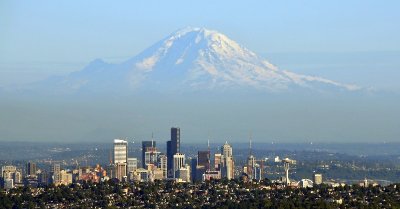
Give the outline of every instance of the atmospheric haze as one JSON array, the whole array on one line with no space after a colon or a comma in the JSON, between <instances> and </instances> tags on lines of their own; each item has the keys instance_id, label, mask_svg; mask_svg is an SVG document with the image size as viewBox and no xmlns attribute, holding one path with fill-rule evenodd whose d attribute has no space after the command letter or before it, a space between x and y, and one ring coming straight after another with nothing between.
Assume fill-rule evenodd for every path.
<instances>
[{"instance_id":1,"label":"atmospheric haze","mask_svg":"<svg viewBox=\"0 0 400 209\"><path fill-rule=\"evenodd\" d=\"M29 78L27 82L8 81L4 62L0 64L4 78L0 80L0 141L107 142L114 138L125 137L139 141L149 139L153 132L156 140L169 140L169 127L178 126L182 131L182 143L205 143L208 138L215 142L231 141L245 142L251 133L255 142L278 142L399 142L400 97L395 77L398 73L400 53L387 48L376 56L371 52L348 56L341 54L342 58L356 60L344 67L331 60L329 64L304 60L313 56L337 58L335 52L329 53L307 52L299 53L285 54L253 51L241 42L252 37L252 33L265 33L265 28L246 33L238 32L242 36L238 42L230 36L236 33L226 35L217 27L176 27L181 28L159 40L155 39L147 47L143 47L137 54L113 60L106 57L83 61L85 65L76 65L74 70L50 73L38 79ZM367 75L376 69L375 62L384 63L382 72L393 72L388 74L381 73L377 76ZM13 53L8 42L0 52L5 58ZM134 34L138 37L145 37L144 31L137 30ZM101 39L112 46L114 37ZM264 44L275 40L257 39L258 43ZM310 41L300 35L305 32L300 30L298 40ZM129 41L141 45L141 41L131 37ZM86 35L72 34L79 39ZM9 25L5 34L11 34ZM333 68L327 74L324 68ZM288 57L296 61L290 64ZM357 67L354 63L366 63ZM155 27L149 31L160 31ZM60 39L51 43L64 42ZM20 47L14 50L24 52ZM28 9L20 7L21 12Z\"/></svg>"}]
</instances>

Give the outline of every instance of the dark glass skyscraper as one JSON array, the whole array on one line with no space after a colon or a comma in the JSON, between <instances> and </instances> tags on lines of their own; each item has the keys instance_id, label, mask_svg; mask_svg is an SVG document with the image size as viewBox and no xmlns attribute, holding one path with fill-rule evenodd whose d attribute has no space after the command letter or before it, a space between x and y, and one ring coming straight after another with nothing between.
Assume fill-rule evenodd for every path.
<instances>
[{"instance_id":1,"label":"dark glass skyscraper","mask_svg":"<svg viewBox=\"0 0 400 209\"><path fill-rule=\"evenodd\" d=\"M210 161L209 151L198 151L198 156L197 165L200 166L204 166L206 170L210 169L210 163L209 159Z\"/></svg>"},{"instance_id":2,"label":"dark glass skyscraper","mask_svg":"<svg viewBox=\"0 0 400 209\"><path fill-rule=\"evenodd\" d=\"M173 174L172 175L173 161L173 154L171 148L171 141L169 141L171 140L167 141L167 176L168 178L172 178Z\"/></svg>"},{"instance_id":3,"label":"dark glass skyscraper","mask_svg":"<svg viewBox=\"0 0 400 209\"><path fill-rule=\"evenodd\" d=\"M174 127L172 128L171 129L171 142L172 150L174 154L179 153L180 153L180 128L176 128Z\"/></svg>"},{"instance_id":4,"label":"dark glass skyscraper","mask_svg":"<svg viewBox=\"0 0 400 209\"><path fill-rule=\"evenodd\" d=\"M27 164L26 170L26 174L29 176L36 176L37 167L36 164L37 163L29 162Z\"/></svg>"},{"instance_id":5,"label":"dark glass skyscraper","mask_svg":"<svg viewBox=\"0 0 400 209\"><path fill-rule=\"evenodd\" d=\"M167 162L168 173L168 177L171 178L173 177L173 156L178 153L180 153L180 128L174 127L172 127L171 130L171 140L169 141L167 141L167 158L168 164Z\"/></svg>"}]
</instances>

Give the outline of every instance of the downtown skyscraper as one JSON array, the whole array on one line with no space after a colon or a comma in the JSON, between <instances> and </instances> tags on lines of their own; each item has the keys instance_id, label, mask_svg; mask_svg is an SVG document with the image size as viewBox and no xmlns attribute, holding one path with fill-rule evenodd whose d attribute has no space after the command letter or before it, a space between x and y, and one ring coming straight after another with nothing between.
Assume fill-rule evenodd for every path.
<instances>
[{"instance_id":1,"label":"downtown skyscraper","mask_svg":"<svg viewBox=\"0 0 400 209\"><path fill-rule=\"evenodd\" d=\"M114 164L121 163L127 163L128 151L128 142L124 140L118 139L114 139Z\"/></svg>"},{"instance_id":2,"label":"downtown skyscraper","mask_svg":"<svg viewBox=\"0 0 400 209\"><path fill-rule=\"evenodd\" d=\"M153 150L156 146L156 142L153 140L149 141L142 141L142 168L145 168L146 170L146 152L150 151L154 151Z\"/></svg>"},{"instance_id":3,"label":"downtown skyscraper","mask_svg":"<svg viewBox=\"0 0 400 209\"><path fill-rule=\"evenodd\" d=\"M221 169L222 177L226 177L229 180L233 178L234 178L234 165L233 154L231 145L227 144L229 143L227 142L222 146L221 150L222 154L222 165Z\"/></svg>"},{"instance_id":4,"label":"downtown skyscraper","mask_svg":"<svg viewBox=\"0 0 400 209\"><path fill-rule=\"evenodd\" d=\"M118 139L114 139L114 161L115 177L121 180L123 179L123 177L127 176L127 172L128 154L128 142L124 140Z\"/></svg>"},{"instance_id":5,"label":"downtown skyscraper","mask_svg":"<svg viewBox=\"0 0 400 209\"><path fill-rule=\"evenodd\" d=\"M172 127L171 130L171 140L169 141L167 141L167 164L168 176L169 178L173 178L174 176L174 170L173 172L174 164L174 155L180 153L180 128L176 127Z\"/></svg>"}]
</instances>

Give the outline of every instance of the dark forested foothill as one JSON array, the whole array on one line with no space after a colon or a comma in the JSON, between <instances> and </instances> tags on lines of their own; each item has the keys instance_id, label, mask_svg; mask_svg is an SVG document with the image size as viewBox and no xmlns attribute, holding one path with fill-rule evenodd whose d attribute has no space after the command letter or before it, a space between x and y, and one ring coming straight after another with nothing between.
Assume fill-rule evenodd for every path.
<instances>
[{"instance_id":1,"label":"dark forested foothill","mask_svg":"<svg viewBox=\"0 0 400 209\"><path fill-rule=\"evenodd\" d=\"M172 181L167 181L124 183L112 180L100 183L92 183L72 184L68 186L51 186L36 188L24 187L0 191L0 208L242 208L360 208L400 208L400 184L393 184L385 187L379 186L361 187L357 185L332 188L327 185L322 185L312 188L285 188L280 185L273 184L267 180L262 181L259 183L234 180L229 181L225 179L192 184L186 183L176 183Z\"/></svg>"}]
</instances>

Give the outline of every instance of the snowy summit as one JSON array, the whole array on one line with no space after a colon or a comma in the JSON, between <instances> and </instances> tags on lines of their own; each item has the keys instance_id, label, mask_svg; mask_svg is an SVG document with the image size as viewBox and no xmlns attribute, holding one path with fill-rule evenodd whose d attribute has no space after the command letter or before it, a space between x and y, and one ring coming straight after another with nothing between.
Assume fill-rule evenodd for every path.
<instances>
[{"instance_id":1,"label":"snowy summit","mask_svg":"<svg viewBox=\"0 0 400 209\"><path fill-rule=\"evenodd\" d=\"M53 89L71 92L83 90L94 92L99 91L108 91L112 89L119 91L123 90L134 91L145 90L164 91L187 90L218 90L241 89L253 89L258 91L273 92L289 91L300 89L318 90L323 89L336 89L351 91L361 89L354 85L343 84L323 78L298 74L280 69L229 38L225 35L213 30L202 28L188 28L177 31L142 52L136 56L120 64L108 64L100 60L95 60L84 69L66 76L50 79L43 83L53 85Z\"/></svg>"}]
</instances>

